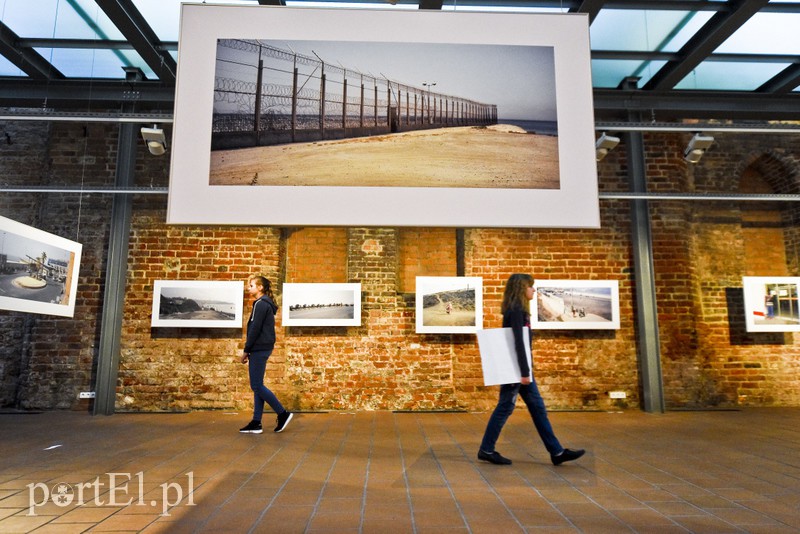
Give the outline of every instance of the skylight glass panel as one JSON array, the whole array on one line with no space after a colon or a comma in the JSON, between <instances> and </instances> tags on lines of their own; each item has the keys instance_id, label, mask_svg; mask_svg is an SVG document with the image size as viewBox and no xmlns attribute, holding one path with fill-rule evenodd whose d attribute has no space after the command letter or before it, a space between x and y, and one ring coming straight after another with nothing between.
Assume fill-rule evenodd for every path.
<instances>
[{"instance_id":1,"label":"skylight glass panel","mask_svg":"<svg viewBox=\"0 0 800 534\"><path fill-rule=\"evenodd\" d=\"M632 76L640 78L637 87L641 87L650 80L655 73L664 66L665 61L654 61L644 62L637 60L592 60L591 63L593 87L604 88L617 88L624 79Z\"/></svg>"},{"instance_id":2,"label":"skylight glass panel","mask_svg":"<svg viewBox=\"0 0 800 534\"><path fill-rule=\"evenodd\" d=\"M178 41L179 35L181 0L133 0L133 4L139 11L161 41Z\"/></svg>"},{"instance_id":3,"label":"skylight glass panel","mask_svg":"<svg viewBox=\"0 0 800 534\"><path fill-rule=\"evenodd\" d=\"M67 77L92 78L109 78L120 79L126 77L122 66L131 66L131 62L121 60L114 50L102 49L44 49L38 48L35 50Z\"/></svg>"},{"instance_id":4,"label":"skylight glass panel","mask_svg":"<svg viewBox=\"0 0 800 534\"><path fill-rule=\"evenodd\" d=\"M99 6L92 0L28 0L5 0L0 9L0 15L4 24L21 37L39 38L110 39L118 40L123 38L121 34L111 22Z\"/></svg>"},{"instance_id":5,"label":"skylight glass panel","mask_svg":"<svg viewBox=\"0 0 800 534\"><path fill-rule=\"evenodd\" d=\"M713 14L706 12L635 10L602 9L592 24L590 29L591 45L593 50L650 51L674 51L680 49L691 37L695 30L703 25Z\"/></svg>"},{"instance_id":6,"label":"skylight glass panel","mask_svg":"<svg viewBox=\"0 0 800 534\"><path fill-rule=\"evenodd\" d=\"M675 89L726 90L753 91L790 65L784 63L736 62L704 61L680 82Z\"/></svg>"},{"instance_id":7,"label":"skylight glass panel","mask_svg":"<svg viewBox=\"0 0 800 534\"><path fill-rule=\"evenodd\" d=\"M0 76L13 76L26 77L28 76L12 63L2 56L0 56Z\"/></svg>"},{"instance_id":8,"label":"skylight glass panel","mask_svg":"<svg viewBox=\"0 0 800 534\"><path fill-rule=\"evenodd\" d=\"M800 13L757 13L744 24L722 44L718 48L714 53L744 53L767 54L789 54L800 55Z\"/></svg>"}]
</instances>

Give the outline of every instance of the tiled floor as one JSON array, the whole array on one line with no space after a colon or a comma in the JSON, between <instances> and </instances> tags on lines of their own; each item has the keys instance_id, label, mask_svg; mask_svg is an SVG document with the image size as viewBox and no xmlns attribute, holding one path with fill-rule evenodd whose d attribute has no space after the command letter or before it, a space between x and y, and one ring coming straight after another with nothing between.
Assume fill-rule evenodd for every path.
<instances>
[{"instance_id":1,"label":"tiled floor","mask_svg":"<svg viewBox=\"0 0 800 534\"><path fill-rule=\"evenodd\" d=\"M633 410L620 413L550 413L556 433L566 446L587 448L586 456L574 463L552 466L523 408L516 410L503 432L497 450L514 460L513 466L496 466L476 461L476 452L488 414L375 412L298 414L285 432L243 435L236 430L248 421L247 414L200 412L185 414L118 414L110 417L71 412L0 415L0 532L133 532L400 533L515 532L770 533L800 533L800 409L749 409L740 411L645 413Z\"/></svg>"}]
</instances>

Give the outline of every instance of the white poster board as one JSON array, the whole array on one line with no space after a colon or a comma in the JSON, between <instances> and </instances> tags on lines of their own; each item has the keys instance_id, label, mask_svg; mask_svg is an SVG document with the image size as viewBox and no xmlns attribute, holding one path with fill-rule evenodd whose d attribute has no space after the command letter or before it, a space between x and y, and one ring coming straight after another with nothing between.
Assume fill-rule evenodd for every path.
<instances>
[{"instance_id":1,"label":"white poster board","mask_svg":"<svg viewBox=\"0 0 800 534\"><path fill-rule=\"evenodd\" d=\"M500 328L496 329L485 329L477 332L478 341L485 386L504 384L519 383L521 379L521 373L515 350L513 333L511 328ZM531 368L531 353L529 328L523 327L523 340L528 360L529 368Z\"/></svg>"}]
</instances>

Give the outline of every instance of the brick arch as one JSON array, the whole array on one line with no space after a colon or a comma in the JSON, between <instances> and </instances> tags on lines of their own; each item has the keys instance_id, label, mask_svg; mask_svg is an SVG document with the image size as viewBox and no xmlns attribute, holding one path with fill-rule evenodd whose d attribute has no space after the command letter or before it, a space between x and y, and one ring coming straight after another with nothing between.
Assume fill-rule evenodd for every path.
<instances>
[{"instance_id":1,"label":"brick arch","mask_svg":"<svg viewBox=\"0 0 800 534\"><path fill-rule=\"evenodd\" d=\"M743 159L734 172L734 176L740 177L737 187L741 192L742 186L742 179L755 173L761 176L770 187L773 194L800 194L800 161L772 150L767 152L754 153Z\"/></svg>"}]
</instances>

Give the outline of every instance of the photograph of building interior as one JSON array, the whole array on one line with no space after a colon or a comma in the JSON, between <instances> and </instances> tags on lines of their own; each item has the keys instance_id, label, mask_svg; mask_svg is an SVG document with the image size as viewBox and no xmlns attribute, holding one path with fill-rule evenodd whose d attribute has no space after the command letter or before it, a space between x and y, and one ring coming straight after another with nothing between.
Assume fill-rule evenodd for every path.
<instances>
[{"instance_id":1,"label":"photograph of building interior","mask_svg":"<svg viewBox=\"0 0 800 534\"><path fill-rule=\"evenodd\" d=\"M800 51L800 2L773 0L322 0L0 0L0 220L80 244L80 260L0 228L0 532L512 533L800 533L800 318ZM516 361L520 383L486 387L476 333L418 332L417 277L479 278L482 329L521 328L526 304L570 314L564 328L531 329L531 369ZM301 32L302 40L223 34L207 58L213 95L181 75L182 42L181 13L225 13L255 20L292 20L279 33ZM561 46L516 46L443 51L442 35L481 40L482 31L505 37L516 20L576 21L583 33L558 38L587 44L585 64L565 64ZM536 100L539 113L510 105L493 85L489 97L460 81L470 68L491 69L512 56L538 65L517 100ZM283 325L283 284L323 284L291 311L357 322ZM196 141L214 174L196 173L197 195L175 194L174 165ZM201 297L179 295L163 305L178 326L153 326L155 282L198 281ZM601 316L561 287L538 293L530 279L564 281L564 287L614 286ZM211 316L238 317L236 304L201 293L216 282L242 283L242 325L208 328L196 325ZM476 308L447 287L427 300L442 325ZM70 316L21 311L17 299L75 304ZM568 192L572 179L583 183L578 210L538 200ZM370 35L331 41L344 25L316 26L329 15ZM298 191L322 191L315 209L290 203ZM344 300L324 296L331 284L355 285ZM420 48L394 47L397 34L419 35ZM532 188L543 195L522 209L513 200ZM183 107L176 95L186 95L214 113ZM201 219L217 207L232 216L228 221ZM580 328L582 319L612 323L616 328ZM526 402L540 393L546 407L530 413ZM507 296L514 280L529 296ZM332 173L336 180L322 184L312 173ZM393 22L378 29L359 26L374 20ZM182 216L193 222L169 220L179 202ZM587 107L577 127L569 114ZM593 172L569 173L576 161ZM562 84L583 71L576 88ZM363 213L387 215L375 225ZM586 94L585 103L557 96Z\"/></svg>"}]
</instances>

